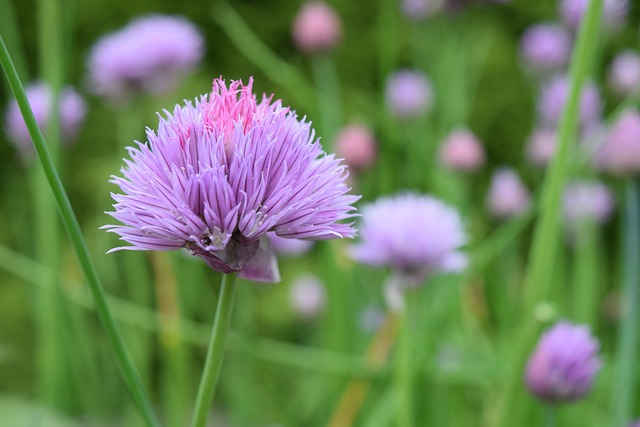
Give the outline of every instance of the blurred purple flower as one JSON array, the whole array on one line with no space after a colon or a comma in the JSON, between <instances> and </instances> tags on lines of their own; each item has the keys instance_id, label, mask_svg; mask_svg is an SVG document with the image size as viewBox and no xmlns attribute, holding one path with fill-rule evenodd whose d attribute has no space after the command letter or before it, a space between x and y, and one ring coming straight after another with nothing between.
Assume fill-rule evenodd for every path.
<instances>
[{"instance_id":1,"label":"blurred purple flower","mask_svg":"<svg viewBox=\"0 0 640 427\"><path fill-rule=\"evenodd\" d=\"M446 139L441 145L439 151L439 161L445 167L456 171L471 172L481 168L485 161L485 153L483 144L477 138L473 133L466 129L457 129L452 131Z\"/></svg>"},{"instance_id":2,"label":"blurred purple flower","mask_svg":"<svg viewBox=\"0 0 640 427\"><path fill-rule=\"evenodd\" d=\"M538 106L539 114L544 124L553 127L557 126L561 118L569 92L569 79L565 76L557 76L543 86ZM598 88L591 80L584 85L582 93L579 111L580 123L583 128L591 126L598 122L601 116L602 105Z\"/></svg>"},{"instance_id":3,"label":"blurred purple flower","mask_svg":"<svg viewBox=\"0 0 640 427\"><path fill-rule=\"evenodd\" d=\"M521 46L521 52L526 64L535 71L540 72L558 71L567 64L571 53L572 43L569 33L561 26L551 23L545 23L532 26L526 30L522 37Z\"/></svg>"},{"instance_id":4,"label":"blurred purple flower","mask_svg":"<svg viewBox=\"0 0 640 427\"><path fill-rule=\"evenodd\" d=\"M102 37L93 47L87 62L88 66L90 91L114 101L124 101L141 92L148 92L154 94L164 93L174 88L180 79L194 68L202 58L204 49L204 40L196 27L184 18L176 16L150 15L135 20L122 29Z\"/></svg>"},{"instance_id":5,"label":"blurred purple flower","mask_svg":"<svg viewBox=\"0 0 640 427\"><path fill-rule=\"evenodd\" d=\"M148 143L129 148L130 157L122 171L123 177L113 177L112 182L118 185L124 194L113 194L115 212L109 214L125 225L108 225L104 227L133 245L112 249L153 250L170 250L184 247L204 259L211 268L224 273L239 272L240 276L255 280L278 281L277 264L266 233L273 231L281 237L319 240L355 236L354 226L339 221L354 217L352 205L359 197L349 195L345 180L348 174L340 159L323 151L309 124L266 95L259 104L252 92L252 79L246 87L239 81L232 82L228 88L223 79L215 79L211 94L203 96L193 104L188 102L161 118L157 132L147 130Z\"/></svg>"},{"instance_id":6,"label":"blurred purple flower","mask_svg":"<svg viewBox=\"0 0 640 427\"><path fill-rule=\"evenodd\" d=\"M406 18L413 21L418 21L431 15L441 9L443 5L443 0L402 0L401 5L401 9Z\"/></svg>"},{"instance_id":7,"label":"blurred purple flower","mask_svg":"<svg viewBox=\"0 0 640 427\"><path fill-rule=\"evenodd\" d=\"M279 254L289 256L298 256L307 253L313 245L313 241L280 237L274 232L269 232L268 234L272 247L278 255Z\"/></svg>"},{"instance_id":8,"label":"blurred purple flower","mask_svg":"<svg viewBox=\"0 0 640 427\"><path fill-rule=\"evenodd\" d=\"M596 181L573 181L568 184L565 190L564 197L564 212L565 218L570 225L577 225L580 221L587 220L597 223L604 223L611 215L615 204L613 195L605 185Z\"/></svg>"},{"instance_id":9,"label":"blurred purple flower","mask_svg":"<svg viewBox=\"0 0 640 427\"><path fill-rule=\"evenodd\" d=\"M391 75L387 78L385 92L387 107L394 116L401 119L406 119L418 117L430 109L433 101L433 90L431 84L425 75L420 72L409 70L400 70Z\"/></svg>"},{"instance_id":10,"label":"blurred purple flower","mask_svg":"<svg viewBox=\"0 0 640 427\"><path fill-rule=\"evenodd\" d=\"M603 26L610 29L617 29L622 26L628 13L629 5L627 0L604 0L602 16ZM562 0L560 3L560 13L563 20L566 25L573 30L577 30L584 15L585 15L589 0Z\"/></svg>"},{"instance_id":11,"label":"blurred purple flower","mask_svg":"<svg viewBox=\"0 0 640 427\"><path fill-rule=\"evenodd\" d=\"M342 36L342 25L340 19L334 9L322 1L313 1L305 3L294 19L292 31L293 39L298 49L304 52L315 53L331 50L339 43Z\"/></svg>"},{"instance_id":12,"label":"blurred purple flower","mask_svg":"<svg viewBox=\"0 0 640 427\"><path fill-rule=\"evenodd\" d=\"M86 115L87 107L82 97L72 87L65 87L59 95L59 110L61 141L66 144L73 142ZM21 156L28 157L35 153L28 130L14 98L7 108L5 119L5 130L8 137L14 144ZM52 90L45 82L37 82L27 86L25 90L30 105L40 129L45 132L50 120L52 99Z\"/></svg>"},{"instance_id":13,"label":"blurred purple flower","mask_svg":"<svg viewBox=\"0 0 640 427\"><path fill-rule=\"evenodd\" d=\"M522 213L528 210L531 202L529 193L515 170L504 167L497 170L493 173L492 178L487 197L487 205L490 212L496 218L503 219L511 217Z\"/></svg>"},{"instance_id":14,"label":"blurred purple flower","mask_svg":"<svg viewBox=\"0 0 640 427\"><path fill-rule=\"evenodd\" d=\"M531 164L542 167L547 165L555 154L557 137L555 129L545 128L537 128L530 136L527 142L526 151L526 157Z\"/></svg>"},{"instance_id":15,"label":"blurred purple flower","mask_svg":"<svg viewBox=\"0 0 640 427\"><path fill-rule=\"evenodd\" d=\"M595 156L596 164L603 170L616 174L635 174L640 173L640 113L634 109L630 109L623 112L609 129L604 139L604 143L599 148Z\"/></svg>"},{"instance_id":16,"label":"blurred purple flower","mask_svg":"<svg viewBox=\"0 0 640 427\"><path fill-rule=\"evenodd\" d=\"M421 283L431 274L438 272L458 272L466 268L467 258L460 250L467 240L460 216L457 211L440 201L429 196L412 193L406 193L388 197L384 197L362 208L363 220L361 224L361 242L351 248L351 256L356 260L369 265L390 267L407 279L407 284L415 285Z\"/></svg>"},{"instance_id":17,"label":"blurred purple flower","mask_svg":"<svg viewBox=\"0 0 640 427\"><path fill-rule=\"evenodd\" d=\"M315 275L306 274L299 277L291 284L289 297L291 306L298 315L306 319L312 319L318 316L324 310L326 303L326 292L323 284Z\"/></svg>"},{"instance_id":18,"label":"blurred purple flower","mask_svg":"<svg viewBox=\"0 0 640 427\"><path fill-rule=\"evenodd\" d=\"M601 362L598 357L599 343L591 334L587 326L573 324L562 321L543 333L534 352L527 363L525 377L528 388L535 396L548 403L570 402L581 399L590 391L595 376L601 367Z\"/></svg>"},{"instance_id":19,"label":"blurred purple flower","mask_svg":"<svg viewBox=\"0 0 640 427\"><path fill-rule=\"evenodd\" d=\"M352 124L341 129L335 137L335 150L337 155L344 158L349 167L356 170L361 170L370 167L375 161L377 154L377 147L375 138L369 128L361 124Z\"/></svg>"},{"instance_id":20,"label":"blurred purple flower","mask_svg":"<svg viewBox=\"0 0 640 427\"><path fill-rule=\"evenodd\" d=\"M623 96L640 89L640 56L635 51L627 50L618 54L614 59L609 69L608 79L611 87L617 94Z\"/></svg>"}]
</instances>

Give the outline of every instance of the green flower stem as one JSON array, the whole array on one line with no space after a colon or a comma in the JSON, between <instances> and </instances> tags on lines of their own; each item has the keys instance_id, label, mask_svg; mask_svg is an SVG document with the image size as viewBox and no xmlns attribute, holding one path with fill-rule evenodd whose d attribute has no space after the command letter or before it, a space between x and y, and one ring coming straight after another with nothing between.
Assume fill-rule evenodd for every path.
<instances>
[{"instance_id":1,"label":"green flower stem","mask_svg":"<svg viewBox=\"0 0 640 427\"><path fill-rule=\"evenodd\" d=\"M333 151L333 146L335 134L342 121L342 105L340 83L335 64L332 57L327 54L315 56L312 60L314 79L317 89L316 93L318 97L319 113L321 121L321 132L320 136L325 150L329 152Z\"/></svg>"},{"instance_id":2,"label":"green flower stem","mask_svg":"<svg viewBox=\"0 0 640 427\"><path fill-rule=\"evenodd\" d=\"M585 221L578 225L574 255L574 275L572 287L574 294L574 307L575 321L588 324L594 327L598 317L598 309L601 299L600 290L600 257L598 237L598 226L592 221Z\"/></svg>"},{"instance_id":3,"label":"green flower stem","mask_svg":"<svg viewBox=\"0 0 640 427\"><path fill-rule=\"evenodd\" d=\"M384 82L387 77L396 67L398 60L400 42L398 44L398 5L396 0L378 0L378 15L377 29L377 39L379 67L379 76L380 82Z\"/></svg>"},{"instance_id":4,"label":"green flower stem","mask_svg":"<svg viewBox=\"0 0 640 427\"><path fill-rule=\"evenodd\" d=\"M552 405L545 405L544 414L544 427L553 427L555 426L556 414L556 407Z\"/></svg>"},{"instance_id":5,"label":"green flower stem","mask_svg":"<svg viewBox=\"0 0 640 427\"><path fill-rule=\"evenodd\" d=\"M197 394L192 423L192 427L205 427L206 425L210 407L213 401L215 390L221 369L225 347L227 334L231 318L233 304L235 296L237 277L237 273L232 273L223 275L221 288L219 296L208 349L204 368Z\"/></svg>"},{"instance_id":6,"label":"green flower stem","mask_svg":"<svg viewBox=\"0 0 640 427\"><path fill-rule=\"evenodd\" d=\"M630 178L626 190L626 204L622 226L623 247L622 252L623 267L621 300L623 304L622 309L622 316L620 320L616 356L615 389L612 400L614 427L625 427L631 418L634 400L635 380L637 376L638 342L640 315L640 198L638 183Z\"/></svg>"},{"instance_id":7,"label":"green flower stem","mask_svg":"<svg viewBox=\"0 0 640 427\"><path fill-rule=\"evenodd\" d=\"M116 362L143 417L147 426L153 427L158 426L148 398L118 329L106 300L103 288L92 262L78 222L54 164L44 139L29 105L27 98L4 41L0 35L0 62L16 99L32 139L35 149L57 204L58 209L94 299L98 315L102 323L115 356Z\"/></svg>"},{"instance_id":8,"label":"green flower stem","mask_svg":"<svg viewBox=\"0 0 640 427\"><path fill-rule=\"evenodd\" d=\"M589 74L596 50L601 18L602 0L591 0L579 31L577 43L572 59L570 68L571 86L560 125L557 151L544 178L540 202L540 217L535 227L529 265L525 282L524 318L517 341L514 345L513 357L509 367L507 384L502 405L499 409L500 425L517 425L522 412L519 406L524 403L522 393L522 372L525 362L542 326L533 316L535 305L548 299L554 279L554 267L561 237L560 210L561 194L566 184L570 169L570 146L575 139L578 120L581 92Z\"/></svg>"},{"instance_id":9,"label":"green flower stem","mask_svg":"<svg viewBox=\"0 0 640 427\"><path fill-rule=\"evenodd\" d=\"M399 324L397 345L395 359L396 364L395 368L396 394L397 399L396 418L396 426L401 427L413 427L413 405L411 352L410 321L410 300L405 293L404 298L404 310L399 315Z\"/></svg>"}]
</instances>

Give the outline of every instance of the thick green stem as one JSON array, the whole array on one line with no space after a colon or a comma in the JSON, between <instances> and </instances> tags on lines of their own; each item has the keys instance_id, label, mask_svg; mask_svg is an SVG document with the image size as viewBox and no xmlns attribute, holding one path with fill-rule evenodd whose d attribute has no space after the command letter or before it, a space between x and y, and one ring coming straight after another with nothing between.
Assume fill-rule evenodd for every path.
<instances>
[{"instance_id":1,"label":"thick green stem","mask_svg":"<svg viewBox=\"0 0 640 427\"><path fill-rule=\"evenodd\" d=\"M631 418L634 399L635 380L637 375L638 339L640 316L640 198L638 183L630 179L627 185L626 194L626 207L622 224L623 252L623 267L621 300L623 304L618 337L615 390L612 402L614 417L614 427L625 427Z\"/></svg>"},{"instance_id":2,"label":"thick green stem","mask_svg":"<svg viewBox=\"0 0 640 427\"><path fill-rule=\"evenodd\" d=\"M524 402L522 394L522 371L529 352L534 344L542 325L533 315L535 306L548 299L554 282L554 268L561 237L560 210L561 195L567 181L571 164L570 146L575 139L582 89L588 77L595 55L601 19L602 0L591 0L587 9L586 15L580 29L570 68L571 85L560 125L557 151L545 176L541 195L540 216L535 228L529 262L530 267L525 280L525 296L523 312L525 317L514 350L506 387L503 405L499 413L500 425L509 426L517 424L522 413L521 406Z\"/></svg>"},{"instance_id":3,"label":"thick green stem","mask_svg":"<svg viewBox=\"0 0 640 427\"><path fill-rule=\"evenodd\" d=\"M227 333L229 328L236 287L237 275L234 273L224 275L219 296L204 368L197 394L192 423L192 427L205 427L206 425L210 407L212 403L222 364L226 342Z\"/></svg>"},{"instance_id":4,"label":"thick green stem","mask_svg":"<svg viewBox=\"0 0 640 427\"><path fill-rule=\"evenodd\" d=\"M57 204L59 212L77 256L96 304L96 310L105 330L119 367L133 397L140 410L147 425L152 426L158 426L148 398L127 350L106 300L103 288L92 262L78 222L54 164L44 139L29 105L24 89L12 62L4 41L0 35L0 62L16 99L28 129L41 164Z\"/></svg>"}]
</instances>

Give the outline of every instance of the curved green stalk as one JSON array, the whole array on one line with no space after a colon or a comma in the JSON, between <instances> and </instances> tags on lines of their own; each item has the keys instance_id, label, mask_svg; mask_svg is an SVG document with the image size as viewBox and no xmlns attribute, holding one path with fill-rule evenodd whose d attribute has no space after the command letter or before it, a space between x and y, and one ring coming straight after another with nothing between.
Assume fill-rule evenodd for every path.
<instances>
[{"instance_id":1,"label":"curved green stalk","mask_svg":"<svg viewBox=\"0 0 640 427\"><path fill-rule=\"evenodd\" d=\"M0 62L16 99L30 134L39 159L56 201L61 218L64 224L94 299L96 310L104 328L111 347L114 352L116 362L143 417L147 426L154 427L158 425L150 403L139 376L133 364L106 300L103 288L92 262L78 222L47 147L29 104L24 89L13 64L3 39L0 34Z\"/></svg>"},{"instance_id":2,"label":"curved green stalk","mask_svg":"<svg viewBox=\"0 0 640 427\"><path fill-rule=\"evenodd\" d=\"M212 403L223 360L227 334L229 327L235 295L237 277L236 273L224 274L219 296L208 349L204 368L197 394L192 423L192 427L206 427L210 407Z\"/></svg>"}]
</instances>

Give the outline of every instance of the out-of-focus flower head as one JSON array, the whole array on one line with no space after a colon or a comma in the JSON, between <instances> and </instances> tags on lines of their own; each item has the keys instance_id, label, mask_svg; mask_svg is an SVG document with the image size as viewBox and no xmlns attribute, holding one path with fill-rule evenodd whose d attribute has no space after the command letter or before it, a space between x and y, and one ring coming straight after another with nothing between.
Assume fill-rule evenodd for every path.
<instances>
[{"instance_id":1,"label":"out-of-focus flower head","mask_svg":"<svg viewBox=\"0 0 640 427\"><path fill-rule=\"evenodd\" d=\"M503 219L518 215L528 210L531 202L529 193L516 171L510 168L504 167L497 170L493 173L487 197L487 206L491 214L496 218Z\"/></svg>"},{"instance_id":2,"label":"out-of-focus flower head","mask_svg":"<svg viewBox=\"0 0 640 427\"><path fill-rule=\"evenodd\" d=\"M60 127L61 141L66 144L73 142L85 118L87 107L82 97L72 87L66 87L59 93L58 108L60 120ZM5 119L5 130L8 137L14 144L21 156L28 157L35 153L29 133L16 101L12 100L7 109ZM30 105L40 129L44 132L49 124L52 104L52 89L45 82L36 82L24 88Z\"/></svg>"},{"instance_id":3,"label":"out-of-focus flower head","mask_svg":"<svg viewBox=\"0 0 640 427\"><path fill-rule=\"evenodd\" d=\"M596 223L603 223L611 216L615 203L614 198L608 187L601 183L596 181L573 181L568 184L565 190L564 197L564 212L566 221L571 225L578 223L585 220L592 221Z\"/></svg>"},{"instance_id":4,"label":"out-of-focus flower head","mask_svg":"<svg viewBox=\"0 0 640 427\"><path fill-rule=\"evenodd\" d=\"M313 247L313 241L280 237L274 232L269 232L268 234L272 247L277 254L288 256L299 256L308 252Z\"/></svg>"},{"instance_id":5,"label":"out-of-focus flower head","mask_svg":"<svg viewBox=\"0 0 640 427\"><path fill-rule=\"evenodd\" d=\"M634 109L629 109L622 113L608 131L604 139L604 143L599 148L595 156L595 160L598 167L608 172L615 174L635 174L640 173L640 113Z\"/></svg>"},{"instance_id":6,"label":"out-of-focus flower head","mask_svg":"<svg viewBox=\"0 0 640 427\"><path fill-rule=\"evenodd\" d=\"M526 149L526 157L531 164L542 167L547 165L550 161L554 154L556 149L557 139L556 131L554 129L546 128L537 128L530 136L527 142Z\"/></svg>"},{"instance_id":7,"label":"out-of-focus flower head","mask_svg":"<svg viewBox=\"0 0 640 427\"><path fill-rule=\"evenodd\" d=\"M201 60L204 50L204 40L194 25L181 16L150 15L136 19L122 29L104 36L94 45L88 59L89 89L94 93L116 102L126 101L136 94L145 93L159 94L172 90L183 76L189 73Z\"/></svg>"},{"instance_id":8,"label":"out-of-focus flower head","mask_svg":"<svg viewBox=\"0 0 640 427\"><path fill-rule=\"evenodd\" d=\"M441 164L445 167L456 171L471 172L476 170L483 166L485 161L485 151L482 144L473 133L466 129L457 129L452 131L440 147L439 152L439 159Z\"/></svg>"},{"instance_id":9,"label":"out-of-focus flower head","mask_svg":"<svg viewBox=\"0 0 640 427\"><path fill-rule=\"evenodd\" d=\"M271 231L284 238L319 240L355 236L353 224L340 221L355 217L353 204L359 198L348 194L346 165L332 155L326 154L308 123L277 101L265 96L260 103L252 92L252 79L247 86L236 80L227 87L223 79L215 79L211 93L195 101L176 106L173 112L160 119L158 131L147 130L148 142L129 149L130 158L122 170L122 177L113 177L112 182L120 187L122 194L113 194L115 212L108 213L124 225L104 226L132 245L112 249L155 250L189 249L194 255L203 258L212 269L224 273L239 272L240 277L256 280L275 281L279 279L276 260L267 235Z\"/></svg>"},{"instance_id":10,"label":"out-of-focus flower head","mask_svg":"<svg viewBox=\"0 0 640 427\"><path fill-rule=\"evenodd\" d=\"M442 8L444 1L442 0L402 0L401 5L401 9L406 18L413 21L419 21L433 14Z\"/></svg>"},{"instance_id":11,"label":"out-of-focus flower head","mask_svg":"<svg viewBox=\"0 0 640 427\"><path fill-rule=\"evenodd\" d=\"M618 54L613 60L609 69L608 78L611 88L619 95L623 96L640 89L640 56L635 51L627 50Z\"/></svg>"},{"instance_id":12,"label":"out-of-focus flower head","mask_svg":"<svg viewBox=\"0 0 640 427\"><path fill-rule=\"evenodd\" d=\"M349 167L358 170L363 170L373 165L377 155L377 146L375 138L372 132L365 125L359 124L352 124L341 129L335 137L335 150L337 155L343 158Z\"/></svg>"},{"instance_id":13,"label":"out-of-focus flower head","mask_svg":"<svg viewBox=\"0 0 640 427\"><path fill-rule=\"evenodd\" d=\"M413 193L405 193L381 198L376 201L362 208L363 218L360 230L361 238L359 243L351 248L351 255L355 260L369 265L389 267L406 279L406 285L416 285L422 283L429 275L439 272L458 272L466 268L467 258L461 250L467 239L460 216L457 211L438 200L429 196Z\"/></svg>"},{"instance_id":14,"label":"out-of-focus flower head","mask_svg":"<svg viewBox=\"0 0 640 427\"><path fill-rule=\"evenodd\" d=\"M629 5L627 0L604 0L603 5L603 14L602 19L604 27L614 30L620 28L623 24L628 13ZM586 12L590 0L562 0L560 3L560 12L562 19L567 26L573 30L577 30Z\"/></svg>"},{"instance_id":15,"label":"out-of-focus flower head","mask_svg":"<svg viewBox=\"0 0 640 427\"><path fill-rule=\"evenodd\" d=\"M312 319L318 316L324 310L326 303L326 292L323 283L315 275L305 274L296 279L291 285L289 297L292 308L299 316L308 319Z\"/></svg>"},{"instance_id":16,"label":"out-of-focus flower head","mask_svg":"<svg viewBox=\"0 0 640 427\"><path fill-rule=\"evenodd\" d=\"M332 7L321 1L313 1L305 3L295 18L293 24L292 33L294 42L298 49L304 52L311 53L316 53L328 51L334 49L340 41L342 36L342 25L339 17Z\"/></svg>"},{"instance_id":17,"label":"out-of-focus flower head","mask_svg":"<svg viewBox=\"0 0 640 427\"><path fill-rule=\"evenodd\" d=\"M569 79L565 76L556 76L549 81L542 89L538 105L539 114L544 124L553 127L557 126L561 118L569 93L570 84ZM580 100L579 115L582 127L586 128L600 121L601 115L602 105L598 88L591 80L584 85Z\"/></svg>"},{"instance_id":18,"label":"out-of-focus flower head","mask_svg":"<svg viewBox=\"0 0 640 427\"><path fill-rule=\"evenodd\" d=\"M548 403L556 403L576 401L585 396L591 389L594 378L601 367L601 362L598 356L599 343L591 334L588 327L583 325L576 325L562 321L543 333L536 347L527 364L525 378L529 390L540 399Z\"/></svg>"},{"instance_id":19,"label":"out-of-focus flower head","mask_svg":"<svg viewBox=\"0 0 640 427\"><path fill-rule=\"evenodd\" d=\"M551 23L544 23L535 25L526 30L522 37L521 44L521 53L527 66L533 70L539 72L544 72L557 71L563 68L568 62L571 53L572 43L570 35L564 28L559 25Z\"/></svg>"},{"instance_id":20,"label":"out-of-focus flower head","mask_svg":"<svg viewBox=\"0 0 640 427\"><path fill-rule=\"evenodd\" d=\"M400 70L390 75L386 81L385 96L388 109L394 116L400 119L408 119L417 117L425 113L431 108L433 101L433 91L431 83L423 73L411 70Z\"/></svg>"}]
</instances>

